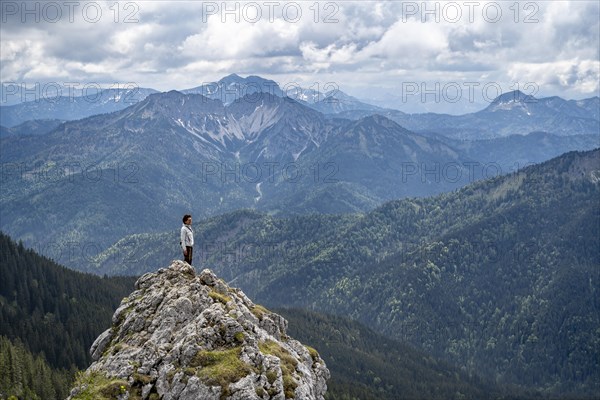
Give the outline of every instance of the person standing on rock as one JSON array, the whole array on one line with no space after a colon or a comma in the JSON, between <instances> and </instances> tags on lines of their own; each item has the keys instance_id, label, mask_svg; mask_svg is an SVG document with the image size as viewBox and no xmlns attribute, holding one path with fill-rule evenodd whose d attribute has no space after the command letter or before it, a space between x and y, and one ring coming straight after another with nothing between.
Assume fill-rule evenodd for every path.
<instances>
[{"instance_id":1,"label":"person standing on rock","mask_svg":"<svg viewBox=\"0 0 600 400\"><path fill-rule=\"evenodd\" d=\"M184 261L191 265L192 265L192 257L193 253L194 237L192 227L192 216L188 214L184 215L182 220L183 224L181 228L180 239L181 237L180 244L183 251Z\"/></svg>"}]
</instances>

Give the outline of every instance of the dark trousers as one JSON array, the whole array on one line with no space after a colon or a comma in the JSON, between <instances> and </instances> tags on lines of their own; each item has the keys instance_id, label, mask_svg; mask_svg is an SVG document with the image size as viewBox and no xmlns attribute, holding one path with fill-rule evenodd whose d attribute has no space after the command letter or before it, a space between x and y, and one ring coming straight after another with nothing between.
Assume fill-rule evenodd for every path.
<instances>
[{"instance_id":1,"label":"dark trousers","mask_svg":"<svg viewBox=\"0 0 600 400\"><path fill-rule=\"evenodd\" d=\"M184 255L184 261L191 265L192 265L192 261L193 247L187 246L186 247L187 251L187 255Z\"/></svg>"}]
</instances>

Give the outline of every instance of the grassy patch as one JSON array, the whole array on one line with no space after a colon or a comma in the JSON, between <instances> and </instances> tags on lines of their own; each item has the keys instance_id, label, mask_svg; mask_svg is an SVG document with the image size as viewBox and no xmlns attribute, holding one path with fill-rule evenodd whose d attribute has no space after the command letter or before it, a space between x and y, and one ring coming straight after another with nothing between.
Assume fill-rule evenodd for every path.
<instances>
[{"instance_id":1,"label":"grassy patch","mask_svg":"<svg viewBox=\"0 0 600 400\"><path fill-rule=\"evenodd\" d=\"M266 376L269 383L270 384L272 385L275 381L277 378L277 372L272 370L270 370L266 372Z\"/></svg>"},{"instance_id":2,"label":"grassy patch","mask_svg":"<svg viewBox=\"0 0 600 400\"><path fill-rule=\"evenodd\" d=\"M224 295L216 291L212 290L209 293L209 298L210 296L213 300L221 302L222 304L226 304L230 301L232 300L231 297Z\"/></svg>"},{"instance_id":3,"label":"grassy patch","mask_svg":"<svg viewBox=\"0 0 600 400\"><path fill-rule=\"evenodd\" d=\"M139 385L144 386L150 383L154 382L154 378L148 375L140 374L136 372L133 376L135 382L141 384Z\"/></svg>"},{"instance_id":4,"label":"grassy patch","mask_svg":"<svg viewBox=\"0 0 600 400\"><path fill-rule=\"evenodd\" d=\"M111 349L111 354L114 355L120 351L124 348L124 344L120 343L116 343Z\"/></svg>"},{"instance_id":5,"label":"grassy patch","mask_svg":"<svg viewBox=\"0 0 600 400\"><path fill-rule=\"evenodd\" d=\"M309 346L305 346L309 352L310 355L314 363L319 358L319 354L316 349L313 348Z\"/></svg>"},{"instance_id":6,"label":"grassy patch","mask_svg":"<svg viewBox=\"0 0 600 400\"><path fill-rule=\"evenodd\" d=\"M241 347L236 347L231 349L208 351L199 351L189 364L200 367L197 374L204 383L213 386L221 386L222 390L222 396L228 395L228 387L230 383L236 382L253 372L253 368L249 365L240 360Z\"/></svg>"},{"instance_id":7,"label":"grassy patch","mask_svg":"<svg viewBox=\"0 0 600 400\"><path fill-rule=\"evenodd\" d=\"M174 377L176 373L176 370L169 370L171 371L167 372L167 379L170 385L171 384L172 384Z\"/></svg>"},{"instance_id":8,"label":"grassy patch","mask_svg":"<svg viewBox=\"0 0 600 400\"><path fill-rule=\"evenodd\" d=\"M116 326L120 326L124 321L129 314L134 310L136 304L132 303L124 310L122 312L119 316L117 321ZM126 300L123 300L122 304L124 304L124 301Z\"/></svg>"},{"instance_id":9,"label":"grassy patch","mask_svg":"<svg viewBox=\"0 0 600 400\"><path fill-rule=\"evenodd\" d=\"M264 307L260 305L254 305L254 306L251 310L252 313L260 320L262 320L264 316L264 315L272 313L269 310Z\"/></svg>"},{"instance_id":10,"label":"grassy patch","mask_svg":"<svg viewBox=\"0 0 600 400\"><path fill-rule=\"evenodd\" d=\"M234 335L234 339L238 342L241 343L243 343L245 339L245 334L242 332L238 332Z\"/></svg>"},{"instance_id":11,"label":"grassy patch","mask_svg":"<svg viewBox=\"0 0 600 400\"><path fill-rule=\"evenodd\" d=\"M281 360L280 364L281 366L285 397L288 398L295 398L295 390L298 385L296 381L294 380L293 375L295 373L298 362L289 352L276 342L269 340L264 342L259 343L259 349L263 354L276 356Z\"/></svg>"},{"instance_id":12,"label":"grassy patch","mask_svg":"<svg viewBox=\"0 0 600 400\"><path fill-rule=\"evenodd\" d=\"M77 375L76 379L75 386L82 389L77 395L73 397L73 400L112 400L116 398L120 395L128 392L130 388L127 381L120 379L107 377L105 374L97 372L85 373L82 372Z\"/></svg>"}]
</instances>

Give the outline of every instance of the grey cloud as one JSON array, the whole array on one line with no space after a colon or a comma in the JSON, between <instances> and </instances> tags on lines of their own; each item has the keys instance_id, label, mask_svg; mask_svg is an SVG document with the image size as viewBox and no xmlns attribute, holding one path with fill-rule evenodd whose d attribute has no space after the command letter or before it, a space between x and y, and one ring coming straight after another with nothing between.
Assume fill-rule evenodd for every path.
<instances>
[{"instance_id":1,"label":"grey cloud","mask_svg":"<svg viewBox=\"0 0 600 400\"><path fill-rule=\"evenodd\" d=\"M475 52L486 52L501 48L512 47L516 45L520 40L520 36L517 32L509 30L500 31L493 29L483 32L477 32L473 30L466 30L456 29L449 32L448 37L449 49L454 52L462 53ZM481 43L487 44L481 47Z\"/></svg>"},{"instance_id":2,"label":"grey cloud","mask_svg":"<svg viewBox=\"0 0 600 400\"><path fill-rule=\"evenodd\" d=\"M366 84L389 86L397 79L422 81L442 76L476 82L482 78L507 81L507 66L511 63L550 63L566 60L599 60L599 2L583 1L572 4L573 15L557 16L554 22L549 21L544 11L549 3L540 3L539 24L515 23L508 15L498 24L452 24L445 31L447 48L426 52L417 44L406 53L404 47L394 50L395 37L372 52L364 51L370 46L381 41L384 34L402 17L402 2L336 2L339 22L331 24L315 23L309 10L301 22L288 25L297 31L297 37L280 41L269 29L252 37L253 51L220 52L239 41L224 30L216 40L217 45L210 49L200 39L191 51L184 48L185 39L204 33L210 27L203 15L202 2L184 1L170 2L138 1L137 24L112 23L109 13L97 24L86 23L80 16L75 22L62 21L53 24L46 21L21 23L19 15L1 15L7 21L0 26L3 44L11 40L23 40L29 38L42 45L42 55L22 51L15 61L3 61L2 73L19 73L23 76L41 62L55 62L58 68L74 79L108 82L136 81L141 86L153 86L157 79L163 87L192 87L180 83L189 76L220 75L236 72L245 75L254 74L268 77L287 76L337 76L341 87L352 85L357 76ZM310 42L318 49L351 47L353 56L347 60L337 61L304 58L300 45ZM582 80L593 81L592 71L575 66L559 77L545 77L547 84L566 90L565 82L576 87ZM113 39L124 31L135 27L139 31L124 43L128 48L125 52L114 46ZM78 63L93 64L98 72L86 72L78 67ZM410 24L403 24L397 34L408 33L402 29L410 29ZM102 71L104 66L118 66L117 71ZM327 2L320 2L321 12ZM178 78L177 85L171 80Z\"/></svg>"},{"instance_id":3,"label":"grey cloud","mask_svg":"<svg viewBox=\"0 0 600 400\"><path fill-rule=\"evenodd\" d=\"M106 46L107 34L103 32L93 30L85 35L66 34L62 35L55 32L49 34L48 38L45 42L45 52L47 57L55 57L67 61L71 60L86 63L98 63L112 56L118 56L118 53L110 52Z\"/></svg>"}]
</instances>

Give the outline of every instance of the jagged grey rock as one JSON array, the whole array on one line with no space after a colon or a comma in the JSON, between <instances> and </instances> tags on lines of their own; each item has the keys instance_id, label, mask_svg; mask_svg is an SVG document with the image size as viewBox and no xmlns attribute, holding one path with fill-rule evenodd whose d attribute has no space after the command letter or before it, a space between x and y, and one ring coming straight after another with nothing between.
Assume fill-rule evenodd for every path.
<instances>
[{"instance_id":1,"label":"jagged grey rock","mask_svg":"<svg viewBox=\"0 0 600 400\"><path fill-rule=\"evenodd\" d=\"M255 304L238 289L229 287L207 268L197 275L191 266L181 261L173 261L169 267L141 276L136 283L136 290L122 302L113 315L113 325L96 339L90 350L94 361L85 374L89 379L72 390L68 400L77 400L95 390L99 393L117 393L118 398L201 400L255 400L278 399L320 400L324 398L329 371L317 352L286 335L287 322L284 318ZM95 384L105 386L98 389Z\"/></svg>"}]
</instances>

